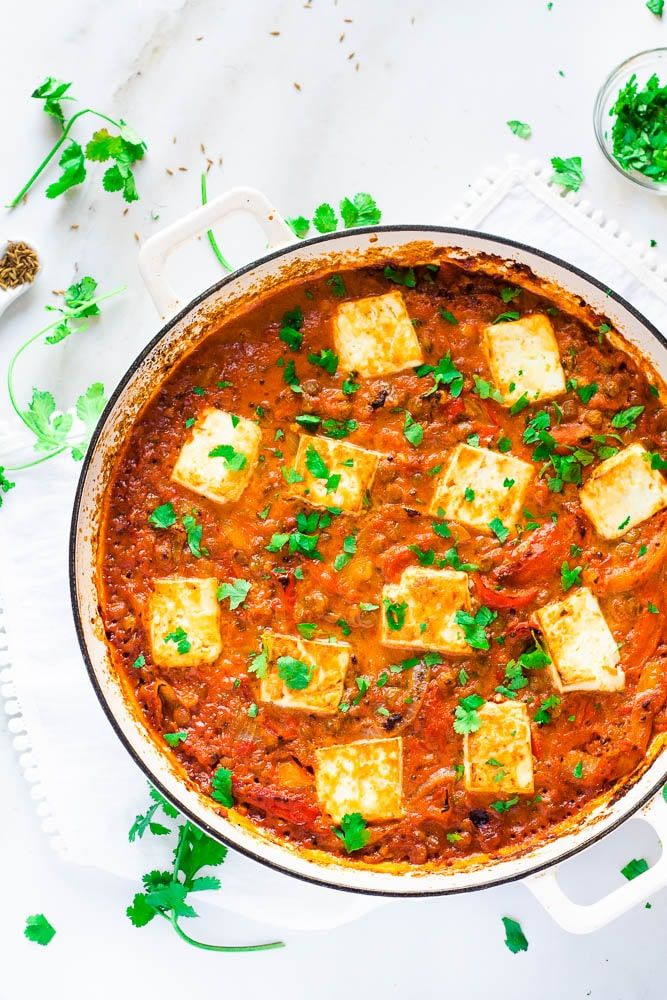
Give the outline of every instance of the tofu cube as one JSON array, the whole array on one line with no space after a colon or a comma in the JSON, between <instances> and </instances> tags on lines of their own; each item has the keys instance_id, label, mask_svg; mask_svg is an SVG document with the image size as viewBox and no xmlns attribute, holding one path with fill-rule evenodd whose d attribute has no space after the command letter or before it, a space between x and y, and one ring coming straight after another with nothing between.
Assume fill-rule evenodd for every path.
<instances>
[{"instance_id":1,"label":"tofu cube","mask_svg":"<svg viewBox=\"0 0 667 1000\"><path fill-rule=\"evenodd\" d=\"M171 668L182 668L214 663L220 655L222 648L219 619L220 615L217 594L218 581L214 578L192 578L173 577L154 580L148 607L150 636L153 659L156 665Z\"/></svg>"},{"instance_id":2,"label":"tofu cube","mask_svg":"<svg viewBox=\"0 0 667 1000\"><path fill-rule=\"evenodd\" d=\"M316 507L337 507L348 513L360 513L365 493L371 489L376 473L381 454L347 443L323 437L301 434L293 468L301 479L288 485L288 494L303 500Z\"/></svg>"},{"instance_id":3,"label":"tofu cube","mask_svg":"<svg viewBox=\"0 0 667 1000\"><path fill-rule=\"evenodd\" d=\"M550 670L555 687L562 693L574 691L615 691L624 689L625 676L620 664L620 657L617 645L603 615L596 597L588 588L583 587L574 591L561 601L550 603L534 613L543 636L545 648L551 660Z\"/></svg>"},{"instance_id":4,"label":"tofu cube","mask_svg":"<svg viewBox=\"0 0 667 1000\"><path fill-rule=\"evenodd\" d=\"M600 535L606 539L618 538L637 525L667 506L667 484L661 472L651 468L649 453L638 443L633 443L602 463L593 471L580 492L581 505Z\"/></svg>"},{"instance_id":5,"label":"tofu cube","mask_svg":"<svg viewBox=\"0 0 667 1000\"><path fill-rule=\"evenodd\" d=\"M315 778L317 795L319 802L335 823L340 823L345 814L360 813L365 820L370 821L400 818L403 814L402 775L402 738L393 738L364 740L348 744L327 746L316 750Z\"/></svg>"},{"instance_id":6,"label":"tofu cube","mask_svg":"<svg viewBox=\"0 0 667 1000\"><path fill-rule=\"evenodd\" d=\"M280 707L304 711L322 715L336 713L342 697L344 681L350 659L350 645L344 642L312 641L299 637L268 632L263 635L263 645L267 658L267 672L261 681L260 696L261 702L269 702ZM280 660L284 657L295 659L311 668L313 676L305 688L298 689L288 686L279 674Z\"/></svg>"},{"instance_id":7,"label":"tofu cube","mask_svg":"<svg viewBox=\"0 0 667 1000\"><path fill-rule=\"evenodd\" d=\"M403 297L399 291L393 291L386 294L340 303L333 321L335 347L343 370L352 371L363 377L373 377L400 371L423 362L422 351L413 325L408 315Z\"/></svg>"},{"instance_id":8,"label":"tofu cube","mask_svg":"<svg viewBox=\"0 0 667 1000\"><path fill-rule=\"evenodd\" d=\"M512 529L520 518L528 488L534 476L534 468L531 464L508 454L502 454L486 449L459 444L452 451L444 469L436 479L434 495L428 511L434 516L456 521L474 531L489 535L494 532L489 523L497 517L505 528Z\"/></svg>"},{"instance_id":9,"label":"tofu cube","mask_svg":"<svg viewBox=\"0 0 667 1000\"><path fill-rule=\"evenodd\" d=\"M204 409L189 433L189 438L182 447L171 474L172 480L194 492L220 503L238 500L249 483L257 463L262 433L256 423L245 418L212 408ZM227 455L211 456L211 452L221 446L230 450Z\"/></svg>"},{"instance_id":10,"label":"tofu cube","mask_svg":"<svg viewBox=\"0 0 667 1000\"><path fill-rule=\"evenodd\" d=\"M566 383L558 346L550 320L546 315L533 314L514 321L497 323L486 327L484 331L483 342L494 386L500 391L506 406L510 406L525 394L529 401L542 401L554 398L565 393Z\"/></svg>"},{"instance_id":11,"label":"tofu cube","mask_svg":"<svg viewBox=\"0 0 667 1000\"><path fill-rule=\"evenodd\" d=\"M477 711L482 725L476 732L464 734L464 784L467 791L494 794L532 794L534 790L533 765L530 724L526 705L522 702L506 701L499 703L487 702Z\"/></svg>"},{"instance_id":12,"label":"tofu cube","mask_svg":"<svg viewBox=\"0 0 667 1000\"><path fill-rule=\"evenodd\" d=\"M454 654L462 654L470 651L461 626L455 622L456 611L469 611L471 606L467 574L450 569L437 570L419 566L410 566L404 570L399 583L385 585L382 592L383 604L381 614L381 644L388 646L434 650Z\"/></svg>"}]
</instances>

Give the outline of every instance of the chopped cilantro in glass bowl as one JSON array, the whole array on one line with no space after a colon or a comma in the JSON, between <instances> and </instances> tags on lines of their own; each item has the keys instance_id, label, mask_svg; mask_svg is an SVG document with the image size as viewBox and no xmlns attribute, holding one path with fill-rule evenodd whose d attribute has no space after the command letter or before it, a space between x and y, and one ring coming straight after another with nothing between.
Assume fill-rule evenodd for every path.
<instances>
[{"instance_id":1,"label":"chopped cilantro in glass bowl","mask_svg":"<svg viewBox=\"0 0 667 1000\"><path fill-rule=\"evenodd\" d=\"M636 54L619 65L612 71L597 95L594 112L594 123L597 140L606 158L622 174L639 185L660 194L667 194L667 48L657 48Z\"/></svg>"}]
</instances>

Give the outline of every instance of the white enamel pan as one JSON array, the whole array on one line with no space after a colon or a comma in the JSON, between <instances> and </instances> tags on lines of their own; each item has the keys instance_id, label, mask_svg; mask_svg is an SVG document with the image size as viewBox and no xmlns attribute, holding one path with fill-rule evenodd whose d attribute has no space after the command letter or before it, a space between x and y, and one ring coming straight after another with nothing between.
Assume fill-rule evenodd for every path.
<instances>
[{"instance_id":1,"label":"white enamel pan","mask_svg":"<svg viewBox=\"0 0 667 1000\"><path fill-rule=\"evenodd\" d=\"M369 870L358 863L346 864L300 854L223 815L178 772L150 735L111 665L99 613L96 580L97 550L101 507L112 463L130 426L167 371L202 337L212 317L228 316L257 293L277 286L288 278L315 273L331 267L391 258L400 262L421 259L418 254L446 250L470 259L491 255L536 276L538 281L557 286L609 318L616 328L667 377L667 341L634 308L595 279L548 254L508 240L471 231L433 226L382 226L352 230L295 242L294 234L262 194L250 189L236 189L208 203L148 240L140 253L140 269L164 325L128 370L106 408L85 459L74 506L71 535L71 597L80 646L95 691L117 735L152 783L180 810L212 836L266 865L303 879L348 891L395 896L424 896L474 891L520 878L562 927L579 934L599 929L667 884L667 850L650 870L592 905L578 905L566 896L556 879L558 864L594 844L629 817L639 813L667 844L667 804L660 792L667 778L666 745L652 747L641 773L595 803L588 813L541 843L517 855L425 873ZM165 275L168 257L178 246L233 213L249 213L262 228L269 246L264 256L219 281L189 304L183 303Z\"/></svg>"}]
</instances>

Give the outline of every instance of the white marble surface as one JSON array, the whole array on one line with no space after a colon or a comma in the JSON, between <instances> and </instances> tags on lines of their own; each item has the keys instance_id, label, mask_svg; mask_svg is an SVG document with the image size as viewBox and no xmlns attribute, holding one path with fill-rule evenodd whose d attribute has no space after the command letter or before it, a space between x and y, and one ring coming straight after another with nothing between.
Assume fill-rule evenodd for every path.
<instances>
[{"instance_id":1,"label":"white marble surface","mask_svg":"<svg viewBox=\"0 0 667 1000\"><path fill-rule=\"evenodd\" d=\"M590 120L595 89L612 66L632 52L663 44L667 26L645 11L642 0L555 0L550 12L544 0L455 0L314 1L221 3L214 0L63 0L57 5L35 0L13 7L0 46L4 85L3 201L12 195L47 148L50 126L27 96L47 73L76 81L72 91L83 101L127 119L148 139L149 156L136 172L142 198L124 217L118 197L101 193L97 171L84 188L57 203L46 202L40 186L20 209L2 220L0 235L32 240L44 256L44 270L37 288L2 319L0 359L39 325L49 290L66 286L76 273L93 273L104 286L129 285L94 335L63 345L57 355L35 355L19 387L89 384L101 337L115 339L114 363L103 373L110 388L156 327L155 314L137 274L135 232L142 238L197 204L202 142L216 164L208 176L211 195L239 183L260 187L286 215L309 213L319 201L371 190L389 222L438 222L485 166L513 153L542 157L582 154L589 197L639 238L667 244L666 203L632 187L612 171L596 148ZM286 935L286 951L256 956L219 956L190 951L159 925L135 931L123 915L132 884L61 864L46 846L0 719L0 851L4 862L0 922L0 998L101 998L143 994L146 998L181 995L203 989L260 997L268 989L279 998L362 996L439 997L456 992L473 998L531 996L635 1000L664 996L663 948L667 893L590 939L571 938L554 926L520 885L445 900L399 901L337 932ZM618 869L632 856L656 856L644 824L634 822L567 869L563 881L583 899L619 883ZM200 290L218 275L217 266L204 243L195 243L181 260L183 292ZM249 940L267 931L202 907L205 935ZM47 950L22 940L24 917L43 909L59 932ZM500 916L520 918L530 942L528 954L513 956L504 948ZM240 264L260 243L232 231L219 237L229 257ZM530 122L535 134L527 144L512 136L504 122L511 117ZM9 415L3 394L0 419Z\"/></svg>"}]
</instances>

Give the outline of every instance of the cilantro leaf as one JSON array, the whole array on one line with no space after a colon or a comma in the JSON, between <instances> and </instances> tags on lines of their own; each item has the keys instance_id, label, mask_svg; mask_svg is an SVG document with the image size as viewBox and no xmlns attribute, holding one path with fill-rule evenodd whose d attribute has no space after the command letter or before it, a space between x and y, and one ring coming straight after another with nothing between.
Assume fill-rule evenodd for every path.
<instances>
[{"instance_id":1,"label":"cilantro leaf","mask_svg":"<svg viewBox=\"0 0 667 1000\"><path fill-rule=\"evenodd\" d=\"M340 829L333 828L333 831L338 838L342 840L345 850L349 853L359 850L366 846L370 838L370 831L368 831L366 822L360 813L357 812L343 815L341 820Z\"/></svg>"},{"instance_id":2,"label":"cilantro leaf","mask_svg":"<svg viewBox=\"0 0 667 1000\"><path fill-rule=\"evenodd\" d=\"M325 280L330 287L334 296L342 298L347 295L346 287L343 279L340 274L334 274Z\"/></svg>"},{"instance_id":3,"label":"cilantro leaf","mask_svg":"<svg viewBox=\"0 0 667 1000\"><path fill-rule=\"evenodd\" d=\"M138 928L145 926L156 916L158 910L148 903L146 893L136 893L132 902L126 909L126 914L133 925Z\"/></svg>"},{"instance_id":4,"label":"cilantro leaf","mask_svg":"<svg viewBox=\"0 0 667 1000\"><path fill-rule=\"evenodd\" d=\"M403 429L404 436L413 447L417 447L422 443L424 434L424 429L422 425L414 421L409 411L406 410Z\"/></svg>"},{"instance_id":5,"label":"cilantro leaf","mask_svg":"<svg viewBox=\"0 0 667 1000\"><path fill-rule=\"evenodd\" d=\"M252 587L251 582L244 579L235 578L230 584L226 582L218 586L217 593L217 600L220 602L228 598L230 602L230 610L234 610L243 605Z\"/></svg>"},{"instance_id":6,"label":"cilantro leaf","mask_svg":"<svg viewBox=\"0 0 667 1000\"><path fill-rule=\"evenodd\" d=\"M230 471L241 471L246 467L247 461L247 457L242 453L238 451L230 444L223 444L215 446L208 454L210 458L221 457Z\"/></svg>"},{"instance_id":7,"label":"cilantro leaf","mask_svg":"<svg viewBox=\"0 0 667 1000\"><path fill-rule=\"evenodd\" d=\"M621 870L621 874L630 882L640 875L648 871L649 867L647 861L643 858L630 860Z\"/></svg>"},{"instance_id":8,"label":"cilantro leaf","mask_svg":"<svg viewBox=\"0 0 667 1000\"><path fill-rule=\"evenodd\" d=\"M168 502L159 506L149 515L148 520L150 524L159 529L168 529L176 523L177 517L172 503Z\"/></svg>"},{"instance_id":9,"label":"cilantro leaf","mask_svg":"<svg viewBox=\"0 0 667 1000\"><path fill-rule=\"evenodd\" d=\"M232 790L232 771L223 767L217 768L212 777L211 784L212 789L211 796L215 801L219 802L227 808L232 808L234 804L234 800Z\"/></svg>"},{"instance_id":10,"label":"cilantro leaf","mask_svg":"<svg viewBox=\"0 0 667 1000\"><path fill-rule=\"evenodd\" d=\"M416 288L416 279L413 267L401 268L397 268L387 265L384 269L384 277L397 284L410 288Z\"/></svg>"},{"instance_id":11,"label":"cilantro leaf","mask_svg":"<svg viewBox=\"0 0 667 1000\"><path fill-rule=\"evenodd\" d=\"M359 192L351 200L346 197L340 203L340 210L345 228L377 225L381 219L381 212L372 196L367 193Z\"/></svg>"},{"instance_id":12,"label":"cilantro leaf","mask_svg":"<svg viewBox=\"0 0 667 1000\"><path fill-rule=\"evenodd\" d=\"M65 148L60 158L59 165L62 169L62 173L60 177L46 188L46 197L50 199L57 197L73 187L79 185L85 180L86 172L83 148L76 141L71 141Z\"/></svg>"},{"instance_id":13,"label":"cilantro leaf","mask_svg":"<svg viewBox=\"0 0 667 1000\"><path fill-rule=\"evenodd\" d=\"M343 552L336 556L333 566L335 572L340 572L351 560L357 549L357 542L356 535L350 534L344 539L343 546Z\"/></svg>"},{"instance_id":14,"label":"cilantro leaf","mask_svg":"<svg viewBox=\"0 0 667 1000\"><path fill-rule=\"evenodd\" d=\"M503 404L503 397L499 390L495 388L492 384L475 374L473 375L474 387L473 391L482 399L491 399L499 403ZM508 316L511 314L502 314Z\"/></svg>"},{"instance_id":15,"label":"cilantro leaf","mask_svg":"<svg viewBox=\"0 0 667 1000\"><path fill-rule=\"evenodd\" d=\"M553 183L557 184L568 190L578 191L584 179L582 168L582 161L581 157L576 156L568 158L554 157L550 160L554 171L551 179Z\"/></svg>"},{"instance_id":16,"label":"cilantro leaf","mask_svg":"<svg viewBox=\"0 0 667 1000\"><path fill-rule=\"evenodd\" d=\"M164 643L172 642L177 646L177 651L180 655L184 655L189 652L191 648L191 644L185 630L180 626L165 636Z\"/></svg>"},{"instance_id":17,"label":"cilantro leaf","mask_svg":"<svg viewBox=\"0 0 667 1000\"><path fill-rule=\"evenodd\" d=\"M84 423L85 431L84 438L72 447L72 457L76 460L82 459L94 431L107 403L103 384L98 382L88 387L85 392L77 398L75 409L78 418Z\"/></svg>"},{"instance_id":18,"label":"cilantro leaf","mask_svg":"<svg viewBox=\"0 0 667 1000\"><path fill-rule=\"evenodd\" d=\"M187 740L188 735L187 731L178 731L173 733L169 732L163 734L165 741L170 747L174 748Z\"/></svg>"},{"instance_id":19,"label":"cilantro leaf","mask_svg":"<svg viewBox=\"0 0 667 1000\"><path fill-rule=\"evenodd\" d=\"M561 699L554 695L550 695L540 705L534 716L534 721L540 725L544 725L549 723L552 721L551 710L558 707L561 703Z\"/></svg>"},{"instance_id":20,"label":"cilantro leaf","mask_svg":"<svg viewBox=\"0 0 667 1000\"><path fill-rule=\"evenodd\" d=\"M27 410L23 411L21 415L26 425L36 437L35 450L40 451L51 451L66 445L66 439L72 425L72 418L70 414L61 413L57 415L54 397L50 392L33 389L31 402Z\"/></svg>"},{"instance_id":21,"label":"cilantro leaf","mask_svg":"<svg viewBox=\"0 0 667 1000\"><path fill-rule=\"evenodd\" d=\"M43 946L47 946L56 934L56 930L42 913L27 917L24 932L24 936L32 942L39 944Z\"/></svg>"},{"instance_id":22,"label":"cilantro leaf","mask_svg":"<svg viewBox=\"0 0 667 1000\"><path fill-rule=\"evenodd\" d=\"M636 421L646 408L642 405L636 405L616 413L612 418L611 423L614 428L634 430L636 425Z\"/></svg>"},{"instance_id":23,"label":"cilantro leaf","mask_svg":"<svg viewBox=\"0 0 667 1000\"><path fill-rule=\"evenodd\" d=\"M520 317L520 312L513 310L511 311L506 311L501 313L492 321L492 325L494 325L503 322L510 322L518 320Z\"/></svg>"},{"instance_id":24,"label":"cilantro leaf","mask_svg":"<svg viewBox=\"0 0 667 1000\"><path fill-rule=\"evenodd\" d=\"M449 387L450 395L454 398L460 397L464 383L464 376L453 364L450 352L441 358L435 366L426 364L418 366L415 370L415 374L420 378L430 374L433 378L434 382L433 386L424 393L422 397L426 398L437 392L441 385Z\"/></svg>"},{"instance_id":25,"label":"cilantro leaf","mask_svg":"<svg viewBox=\"0 0 667 1000\"><path fill-rule=\"evenodd\" d=\"M563 591L566 592L573 586L581 582L582 567L573 567L570 569L568 561L564 561L561 566L561 582Z\"/></svg>"},{"instance_id":26,"label":"cilantro leaf","mask_svg":"<svg viewBox=\"0 0 667 1000\"><path fill-rule=\"evenodd\" d=\"M5 475L5 470L3 466L0 466L0 507L2 507L3 502L3 498L2 494L7 493L11 489L15 487L15 483L7 479Z\"/></svg>"},{"instance_id":27,"label":"cilantro leaf","mask_svg":"<svg viewBox=\"0 0 667 1000\"><path fill-rule=\"evenodd\" d=\"M329 374L334 375L337 371L339 360L337 355L330 348L323 348L319 354L311 353L308 354L308 361L324 369Z\"/></svg>"},{"instance_id":28,"label":"cilantro leaf","mask_svg":"<svg viewBox=\"0 0 667 1000\"><path fill-rule=\"evenodd\" d=\"M295 234L300 239L304 239L307 235L310 229L310 225L309 220L302 216L298 216L291 218L287 218L286 221Z\"/></svg>"},{"instance_id":29,"label":"cilantro leaf","mask_svg":"<svg viewBox=\"0 0 667 1000\"><path fill-rule=\"evenodd\" d=\"M338 221L335 211L331 205L325 202L319 205L315 210L312 221L315 228L318 232L323 234L335 231L337 229Z\"/></svg>"},{"instance_id":30,"label":"cilantro leaf","mask_svg":"<svg viewBox=\"0 0 667 1000\"><path fill-rule=\"evenodd\" d=\"M459 700L459 704L455 710L455 719L453 727L456 732L462 735L472 732L476 732L482 726L482 721L479 717L477 710L484 704L484 699L476 693L474 693L464 698Z\"/></svg>"},{"instance_id":31,"label":"cilantro leaf","mask_svg":"<svg viewBox=\"0 0 667 1000\"><path fill-rule=\"evenodd\" d=\"M511 918L503 917L502 920L505 930L505 944L512 953L516 953L528 950L528 942L519 923Z\"/></svg>"},{"instance_id":32,"label":"cilantro leaf","mask_svg":"<svg viewBox=\"0 0 667 1000\"><path fill-rule=\"evenodd\" d=\"M387 623L389 627L392 631L398 631L404 627L407 607L406 602L391 602L386 598L384 604Z\"/></svg>"},{"instance_id":33,"label":"cilantro leaf","mask_svg":"<svg viewBox=\"0 0 667 1000\"><path fill-rule=\"evenodd\" d=\"M507 124L513 134L524 140L530 138L532 131L531 126L518 120L508 120Z\"/></svg>"},{"instance_id":34,"label":"cilantro leaf","mask_svg":"<svg viewBox=\"0 0 667 1000\"><path fill-rule=\"evenodd\" d=\"M505 542L509 536L510 532L508 528L504 525L500 519L496 517L491 520L488 525L498 539L501 544Z\"/></svg>"},{"instance_id":35,"label":"cilantro leaf","mask_svg":"<svg viewBox=\"0 0 667 1000\"><path fill-rule=\"evenodd\" d=\"M474 616L464 611L456 611L455 621L463 629L465 641L472 649L489 650L489 642L486 629L497 617L497 612L492 611L483 605Z\"/></svg>"},{"instance_id":36,"label":"cilantro leaf","mask_svg":"<svg viewBox=\"0 0 667 1000\"><path fill-rule=\"evenodd\" d=\"M664 0L647 0L646 4L646 8L652 13L659 18L661 18L663 14L664 6Z\"/></svg>"},{"instance_id":37,"label":"cilantro leaf","mask_svg":"<svg viewBox=\"0 0 667 1000\"><path fill-rule=\"evenodd\" d=\"M314 667L288 655L277 657L278 676L284 681L286 687L292 690L303 690L309 685L314 673Z\"/></svg>"},{"instance_id":38,"label":"cilantro leaf","mask_svg":"<svg viewBox=\"0 0 667 1000\"><path fill-rule=\"evenodd\" d=\"M66 100L75 100L72 96L66 93L73 84L70 82L64 82L48 75L43 83L38 86L31 94L31 98L44 100L43 110L47 114L53 117L64 127L65 119L61 101Z\"/></svg>"},{"instance_id":39,"label":"cilantro leaf","mask_svg":"<svg viewBox=\"0 0 667 1000\"><path fill-rule=\"evenodd\" d=\"M193 514L183 516L182 523L186 533L186 538L188 547L192 555L196 558L200 558L204 555L209 555L208 549L201 546L203 530L202 526L197 522L195 516Z\"/></svg>"}]
</instances>

